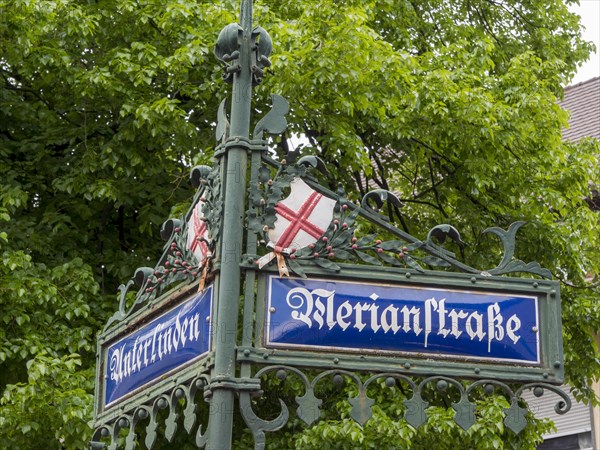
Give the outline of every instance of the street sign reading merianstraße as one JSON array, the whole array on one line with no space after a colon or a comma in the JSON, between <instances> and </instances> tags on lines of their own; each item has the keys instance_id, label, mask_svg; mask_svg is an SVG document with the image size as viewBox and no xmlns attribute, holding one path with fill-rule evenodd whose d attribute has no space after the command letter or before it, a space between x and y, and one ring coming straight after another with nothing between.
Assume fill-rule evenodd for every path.
<instances>
[{"instance_id":1,"label":"street sign reading merianstra\u00dfe","mask_svg":"<svg viewBox=\"0 0 600 450\"><path fill-rule=\"evenodd\" d=\"M214 287L210 286L201 293L196 293L142 327L119 339L106 348L104 369L105 373L104 402L105 407L109 407L123 397L144 387L172 372L193 363L206 355L210 348L210 325L209 320Z\"/></svg>"},{"instance_id":2,"label":"street sign reading merianstra\u00dfe","mask_svg":"<svg viewBox=\"0 0 600 450\"><path fill-rule=\"evenodd\" d=\"M369 353L408 354L458 360L478 360L484 362L520 364L531 366L540 365L539 313L538 296L515 292L494 292L472 289L451 288L326 280L280 278L272 276L268 278L267 295L268 322L266 329L266 346L279 348Z\"/></svg>"}]
</instances>

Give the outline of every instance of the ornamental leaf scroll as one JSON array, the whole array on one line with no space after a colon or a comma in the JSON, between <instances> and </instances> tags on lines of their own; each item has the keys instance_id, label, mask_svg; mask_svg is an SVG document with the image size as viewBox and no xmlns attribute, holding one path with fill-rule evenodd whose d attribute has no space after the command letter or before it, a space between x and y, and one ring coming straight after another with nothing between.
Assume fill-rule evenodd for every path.
<instances>
[{"instance_id":1,"label":"ornamental leaf scroll","mask_svg":"<svg viewBox=\"0 0 600 450\"><path fill-rule=\"evenodd\" d=\"M521 221L511 224L507 231L495 226L484 230L484 234L492 234L500 238L503 249L501 262L495 267L487 270L470 266L458 260L456 254L442 246L448 241L455 242L462 250L466 245L457 229L449 224L436 225L427 234L424 240L415 237L390 223L388 218L378 213L386 202L399 209L403 205L395 194L380 189L367 193L358 206L339 193L332 192L318 183L311 173L311 169L321 169L323 165L319 158L314 156L304 156L294 163L278 162L264 155L264 165L260 168L257 184L250 187L249 197L248 228L258 235L261 242L268 243L268 231L273 229L276 219L275 206L282 200L294 179L301 178L313 189L337 201L334 216L329 226L319 240L311 246L284 255L289 268L298 276L305 277L307 267L313 265L334 272L341 271L340 262L355 262L361 264L403 267L421 272L434 268L451 269L484 276L503 275L520 272L533 274L545 278L552 278L552 273L535 262L526 263L514 258L517 231L526 223ZM358 234L360 229L371 229L375 233L363 235ZM359 227L359 220L364 225Z\"/></svg>"}]
</instances>

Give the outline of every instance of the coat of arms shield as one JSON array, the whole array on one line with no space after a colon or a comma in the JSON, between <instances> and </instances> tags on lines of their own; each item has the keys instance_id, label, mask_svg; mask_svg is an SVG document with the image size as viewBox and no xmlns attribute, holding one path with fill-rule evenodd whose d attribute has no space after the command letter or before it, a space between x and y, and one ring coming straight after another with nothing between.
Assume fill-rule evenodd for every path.
<instances>
[{"instance_id":1,"label":"coat of arms shield","mask_svg":"<svg viewBox=\"0 0 600 450\"><path fill-rule=\"evenodd\" d=\"M260 258L258 262L260 269L277 256L280 271L280 275L287 275L288 271L283 260L282 253L289 254L316 242L323 236L332 220L336 201L316 191L300 178L295 178L290 184L290 195L275 205L276 219L273 229L268 231L269 241L268 246L274 251Z\"/></svg>"}]
</instances>

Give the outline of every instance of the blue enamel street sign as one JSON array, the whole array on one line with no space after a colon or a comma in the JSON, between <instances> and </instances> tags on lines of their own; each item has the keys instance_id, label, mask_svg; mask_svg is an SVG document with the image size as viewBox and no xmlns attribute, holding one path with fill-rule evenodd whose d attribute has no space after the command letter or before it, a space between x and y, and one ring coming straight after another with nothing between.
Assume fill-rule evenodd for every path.
<instances>
[{"instance_id":1,"label":"blue enamel street sign","mask_svg":"<svg viewBox=\"0 0 600 450\"><path fill-rule=\"evenodd\" d=\"M538 298L534 295L488 292L465 289L355 282L280 278L272 276L268 278L267 295L267 318L265 337L267 347L372 353L406 354L466 360L475 360L536 366L541 363L540 356Z\"/></svg>"},{"instance_id":2,"label":"blue enamel street sign","mask_svg":"<svg viewBox=\"0 0 600 450\"><path fill-rule=\"evenodd\" d=\"M169 373L188 365L202 358L210 350L210 324L207 319L211 314L213 287L209 286L201 293L193 295L159 317L109 346L106 352L104 402L105 406L109 406L126 395L131 393Z\"/></svg>"}]
</instances>

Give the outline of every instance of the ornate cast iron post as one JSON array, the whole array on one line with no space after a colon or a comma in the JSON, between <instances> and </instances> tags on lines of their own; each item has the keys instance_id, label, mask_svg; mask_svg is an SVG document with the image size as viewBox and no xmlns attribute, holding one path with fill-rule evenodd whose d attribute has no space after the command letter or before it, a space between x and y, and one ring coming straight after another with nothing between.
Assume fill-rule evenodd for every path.
<instances>
[{"instance_id":1,"label":"ornate cast iron post","mask_svg":"<svg viewBox=\"0 0 600 450\"><path fill-rule=\"evenodd\" d=\"M225 66L224 80L232 84L230 124L224 113L225 101L221 104L217 137L221 142L216 154L220 159L224 196L223 200L222 237L217 255L217 263L221 266L217 277L218 293L216 304L216 316L213 320L214 352L214 365L209 389L211 393L210 404L210 417L208 433L208 449L227 449L231 447L232 425L235 396L236 390L258 390L261 386L256 382L249 383L237 377L236 351L240 295L243 283L240 262L242 258L244 241L245 199L247 189L246 172L249 152L265 150L264 143L250 140L250 130L252 87L263 79L263 68L271 64L268 59L271 49L271 40L265 30L253 26L252 0L241 0L240 24L230 24L220 32L214 54ZM250 245L252 253L256 253L255 240Z\"/></svg>"},{"instance_id":2,"label":"ornate cast iron post","mask_svg":"<svg viewBox=\"0 0 600 450\"><path fill-rule=\"evenodd\" d=\"M225 142L225 152L221 157L221 167L226 167L223 175L224 191L224 206L222 239L218 255L221 269L218 278L219 294L213 333L215 340L214 365L211 384L212 397L210 401L210 415L208 437L208 448L214 450L231 448L232 426L236 380L236 362L235 358L241 277L240 261L242 253L244 226L244 200L246 189L246 173L252 89L251 54L255 45L252 22L252 0L243 0L241 4L240 25L232 24L225 27L219 36L216 53L223 60L230 63L226 72L232 79L231 119L229 136Z\"/></svg>"}]
</instances>

